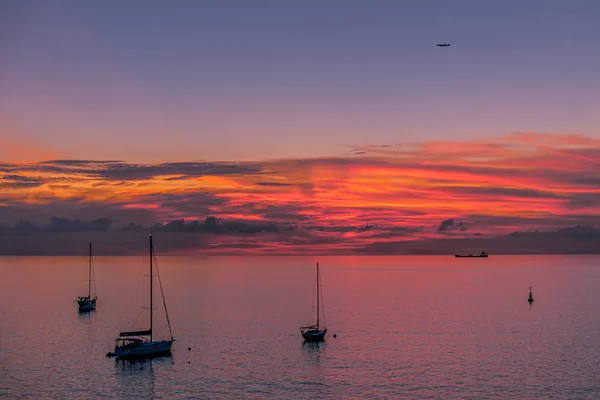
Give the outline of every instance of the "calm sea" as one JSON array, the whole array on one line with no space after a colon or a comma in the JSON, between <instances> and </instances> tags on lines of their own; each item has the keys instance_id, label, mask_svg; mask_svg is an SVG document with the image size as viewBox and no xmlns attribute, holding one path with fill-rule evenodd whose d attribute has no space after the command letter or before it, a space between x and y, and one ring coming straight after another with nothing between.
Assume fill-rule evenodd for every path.
<instances>
[{"instance_id":1,"label":"calm sea","mask_svg":"<svg viewBox=\"0 0 600 400\"><path fill-rule=\"evenodd\" d=\"M457 259L450 257L160 257L158 261L175 342L173 356L138 362L117 361L104 355L114 348L114 339L120 330L147 328L148 262L145 257L97 257L94 264L98 297L97 312L79 316L75 299L87 291L86 258L62 257L0 258L0 397L15 399L123 399L128 398L205 399L600 399L600 256L492 256L488 259ZM315 262L320 260L326 323L332 335L322 344L303 344L298 327L314 322ZM159 298L155 303L158 335L168 336ZM534 305L527 304L529 286L533 286Z\"/></svg>"}]
</instances>

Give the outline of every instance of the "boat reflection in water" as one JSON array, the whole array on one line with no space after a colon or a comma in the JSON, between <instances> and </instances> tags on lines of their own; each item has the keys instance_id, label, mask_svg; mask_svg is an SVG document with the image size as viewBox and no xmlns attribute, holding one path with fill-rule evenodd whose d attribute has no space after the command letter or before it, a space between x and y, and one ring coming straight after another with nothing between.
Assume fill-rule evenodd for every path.
<instances>
[{"instance_id":1,"label":"boat reflection in water","mask_svg":"<svg viewBox=\"0 0 600 400\"><path fill-rule=\"evenodd\" d=\"M118 386L118 390L122 398L143 398L147 399L166 398L164 393L157 393L155 386L155 374L172 372L173 362L171 357L164 358L124 359L119 359L115 363L115 375Z\"/></svg>"},{"instance_id":2,"label":"boat reflection in water","mask_svg":"<svg viewBox=\"0 0 600 400\"><path fill-rule=\"evenodd\" d=\"M303 341L302 344L302 349L303 355L305 360L309 362L313 362L318 365L321 360L321 355L326 353L327 342L323 341Z\"/></svg>"}]
</instances>

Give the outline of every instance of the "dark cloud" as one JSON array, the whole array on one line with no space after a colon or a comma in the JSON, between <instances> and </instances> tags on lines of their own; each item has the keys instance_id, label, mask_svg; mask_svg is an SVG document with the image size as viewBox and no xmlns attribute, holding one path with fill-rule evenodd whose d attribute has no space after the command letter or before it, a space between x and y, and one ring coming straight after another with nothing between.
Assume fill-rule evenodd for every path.
<instances>
[{"instance_id":1,"label":"dark cloud","mask_svg":"<svg viewBox=\"0 0 600 400\"><path fill-rule=\"evenodd\" d=\"M348 226L323 226L320 225L316 226L308 226L304 229L312 230L320 232L347 233L351 232L360 233L371 231L378 228L376 225L370 225Z\"/></svg>"},{"instance_id":2,"label":"dark cloud","mask_svg":"<svg viewBox=\"0 0 600 400\"><path fill-rule=\"evenodd\" d=\"M380 152L383 150L387 150L394 147L399 145L385 144L383 145L371 145L360 147L356 147L350 150L351 154L355 155L359 155L371 153L376 152L374 153ZM383 151L383 153L388 153L385 151Z\"/></svg>"},{"instance_id":3,"label":"dark cloud","mask_svg":"<svg viewBox=\"0 0 600 400\"><path fill-rule=\"evenodd\" d=\"M600 216L585 214L577 214L557 215L550 213L539 213L534 217L520 217L498 216L491 216L479 214L468 215L465 219L467 219L470 226L473 227L502 228L506 233L506 229L527 229L530 227L534 227L545 230L554 229L567 225L585 225L589 224L600 225Z\"/></svg>"},{"instance_id":4,"label":"dark cloud","mask_svg":"<svg viewBox=\"0 0 600 400\"><path fill-rule=\"evenodd\" d=\"M128 208L126 204L112 204L97 202L87 202L83 199L73 199L61 201L57 201L52 197L51 201L45 204L18 204L7 202L7 205L0 205L0 222L9 225L13 225L22 219L27 220L39 226L47 224L51 217L56 216L63 218L88 221L95 219L100 215L109 216L113 223L113 227L122 227L131 222L137 223L148 226L156 223L156 218L152 210L140 208ZM43 201L42 196L36 196L36 201Z\"/></svg>"},{"instance_id":5,"label":"dark cloud","mask_svg":"<svg viewBox=\"0 0 600 400\"><path fill-rule=\"evenodd\" d=\"M124 231L140 231L144 230L143 226L142 225L131 222L121 229Z\"/></svg>"},{"instance_id":6,"label":"dark cloud","mask_svg":"<svg viewBox=\"0 0 600 400\"><path fill-rule=\"evenodd\" d=\"M209 193L193 193L189 194L161 194L147 195L140 198L140 204L146 201L161 202L161 209L170 210L178 214L193 215L205 215L210 214L216 211L214 207L219 207L220 211L228 203L228 199Z\"/></svg>"},{"instance_id":7,"label":"dark cloud","mask_svg":"<svg viewBox=\"0 0 600 400\"><path fill-rule=\"evenodd\" d=\"M567 204L567 207L571 209L579 209L593 207L600 207L600 193L576 193L569 197ZM598 186L600 187L600 180L599 178Z\"/></svg>"},{"instance_id":8,"label":"dark cloud","mask_svg":"<svg viewBox=\"0 0 600 400\"><path fill-rule=\"evenodd\" d=\"M21 220L13 226L5 226L0 232L7 234L57 233L74 232L105 232L110 230L135 231L146 231L192 233L205 233L221 235L249 235L263 233L289 232L297 229L296 225L273 222L230 220L224 220L211 216L201 220L193 220L187 221L183 219L172 220L165 223L160 223L152 225L145 225L132 221L124 224L120 227L115 227L112 218L106 217L85 220L77 218L72 219L62 217L52 216L47 224L38 224L25 220Z\"/></svg>"},{"instance_id":9,"label":"dark cloud","mask_svg":"<svg viewBox=\"0 0 600 400\"><path fill-rule=\"evenodd\" d=\"M38 233L41 229L34 224L30 222L25 220L21 220L14 227L8 228L6 232L7 234L26 235Z\"/></svg>"},{"instance_id":10,"label":"dark cloud","mask_svg":"<svg viewBox=\"0 0 600 400\"><path fill-rule=\"evenodd\" d=\"M0 255L60 255L87 256L88 242L94 242L94 255L131 255L148 254L148 231L121 231L101 232L91 231L84 232L39 233L35 235L2 235L0 242ZM208 249L207 235L170 232L155 233L155 249L158 254L179 254L200 249Z\"/></svg>"},{"instance_id":11,"label":"dark cloud","mask_svg":"<svg viewBox=\"0 0 600 400\"><path fill-rule=\"evenodd\" d=\"M237 249L262 249L266 246L262 243L257 241L251 242L253 243L243 242L222 243L214 244L210 245L209 248L214 249L232 250Z\"/></svg>"},{"instance_id":12,"label":"dark cloud","mask_svg":"<svg viewBox=\"0 0 600 400\"><path fill-rule=\"evenodd\" d=\"M280 222L297 223L310 220L307 216L303 215L302 212L307 210L304 207L290 205L270 206L262 207L258 208L251 204L248 204L254 212L264 218L262 219Z\"/></svg>"},{"instance_id":13,"label":"dark cloud","mask_svg":"<svg viewBox=\"0 0 600 400\"><path fill-rule=\"evenodd\" d=\"M443 220L442 222L438 228L438 231L445 231L452 228L454 225L454 219Z\"/></svg>"},{"instance_id":14,"label":"dark cloud","mask_svg":"<svg viewBox=\"0 0 600 400\"><path fill-rule=\"evenodd\" d=\"M21 220L11 228L4 225L0 232L3 234L26 235L44 233L84 232L105 232L110 229L112 222L109 218L100 218L89 221L85 221L77 219L73 220L56 217L52 217L47 225L41 227L27 220Z\"/></svg>"},{"instance_id":15,"label":"dark cloud","mask_svg":"<svg viewBox=\"0 0 600 400\"><path fill-rule=\"evenodd\" d=\"M420 226L416 226L412 227L381 227L376 230L371 234L369 236L370 239L386 239L401 238L410 237L415 234L420 233L424 231L424 227Z\"/></svg>"},{"instance_id":16,"label":"dark cloud","mask_svg":"<svg viewBox=\"0 0 600 400\"><path fill-rule=\"evenodd\" d=\"M446 255L451 256L457 253L473 254L485 249L492 256L503 254L600 254L600 228L576 226L549 231L536 231L516 232L506 235L484 237L477 234L470 238L454 238L383 241L358 245L353 251L360 254L377 255Z\"/></svg>"},{"instance_id":17,"label":"dark cloud","mask_svg":"<svg viewBox=\"0 0 600 400\"><path fill-rule=\"evenodd\" d=\"M47 164L60 165L80 167L88 167L97 165L101 165L119 163L125 163L121 160L52 160L48 161L45 161L40 164Z\"/></svg>"},{"instance_id":18,"label":"dark cloud","mask_svg":"<svg viewBox=\"0 0 600 400\"><path fill-rule=\"evenodd\" d=\"M90 177L113 180L143 180L158 176L171 175L179 175L183 177L190 177L228 175L236 175L259 174L263 173L263 167L257 164L248 163L204 162L182 162L155 164L136 164L114 161L95 162L74 160L61 160L57 161L49 161L27 166L32 170L40 170L48 172L59 172L84 173Z\"/></svg>"},{"instance_id":19,"label":"dark cloud","mask_svg":"<svg viewBox=\"0 0 600 400\"><path fill-rule=\"evenodd\" d=\"M442 221L438 228L438 232L444 232L456 230L464 231L468 228L464 222L460 222L456 223L454 219L450 219Z\"/></svg>"},{"instance_id":20,"label":"dark cloud","mask_svg":"<svg viewBox=\"0 0 600 400\"><path fill-rule=\"evenodd\" d=\"M0 176L0 187L21 188L33 187L40 186L46 182L42 179L34 178L16 174L12 174L8 175Z\"/></svg>"},{"instance_id":21,"label":"dark cloud","mask_svg":"<svg viewBox=\"0 0 600 400\"><path fill-rule=\"evenodd\" d=\"M52 217L49 224L45 227L45 231L56 232L81 232L89 230L89 222L77 219L75 220L71 220L64 218Z\"/></svg>"},{"instance_id":22,"label":"dark cloud","mask_svg":"<svg viewBox=\"0 0 600 400\"><path fill-rule=\"evenodd\" d=\"M552 231L548 231L532 230L523 232L519 231L513 232L509 234L510 237L525 238L565 238L580 241L598 241L598 245L600 250L600 228L595 228L591 226L578 226L572 227L567 227Z\"/></svg>"},{"instance_id":23,"label":"dark cloud","mask_svg":"<svg viewBox=\"0 0 600 400\"><path fill-rule=\"evenodd\" d=\"M71 220L66 218L52 217L49 224L43 228L44 231L53 232L76 232L97 231L101 232L106 231L110 228L112 221L109 217L95 219L91 221L84 221L79 219Z\"/></svg>"},{"instance_id":24,"label":"dark cloud","mask_svg":"<svg viewBox=\"0 0 600 400\"><path fill-rule=\"evenodd\" d=\"M257 182L257 185L262 186L282 187L285 186L292 186L294 185L289 183L273 182Z\"/></svg>"},{"instance_id":25,"label":"dark cloud","mask_svg":"<svg viewBox=\"0 0 600 400\"><path fill-rule=\"evenodd\" d=\"M0 167L0 171L10 173L22 171L64 174L84 176L88 179L98 179L130 181L143 180L159 176L172 175L169 179L180 179L192 177L211 176L227 176L256 175L265 173L262 165L257 163L209 162L179 162L155 164L137 164L118 161L64 160L52 160L38 163L26 164L4 164ZM22 176L16 179L14 183L30 183L34 181L24 181ZM59 178L63 181L68 178ZM69 179L78 179L72 177Z\"/></svg>"},{"instance_id":26,"label":"dark cloud","mask_svg":"<svg viewBox=\"0 0 600 400\"><path fill-rule=\"evenodd\" d=\"M407 237L419 228L380 228L370 225L334 228L328 231L305 229L290 225L249 221L226 221L211 216L202 221L174 220L164 224L147 227L132 223L118 230L112 229L106 217L88 221L54 218L51 223L41 228L27 221L21 221L12 227L0 226L0 255L83 255L88 241L93 241L99 254L111 254L115 255L140 254L146 252L147 234L152 232L159 241L158 247L162 253L177 253L203 250L223 254L230 254L235 249L244 249L259 254L343 254L351 253L368 254L443 254L452 255L459 252L470 253L486 250L492 255L503 254L600 254L600 229L588 226L577 226L546 231L522 231L500 236L486 236L474 235L470 238L416 239L394 240L394 237ZM350 231L376 234L367 237L376 241L366 243L357 240L355 236L348 237L334 233Z\"/></svg>"},{"instance_id":27,"label":"dark cloud","mask_svg":"<svg viewBox=\"0 0 600 400\"><path fill-rule=\"evenodd\" d=\"M453 186L450 191L456 195L464 194L477 196L484 195L490 195L502 197L540 198L564 198L564 196L557 195L551 192L531 189L523 188L486 187L475 187L469 186L467 187Z\"/></svg>"},{"instance_id":28,"label":"dark cloud","mask_svg":"<svg viewBox=\"0 0 600 400\"><path fill-rule=\"evenodd\" d=\"M572 183L583 185L588 185L596 188L600 187L600 177L595 175L593 176L582 176L582 174L579 174L568 181Z\"/></svg>"},{"instance_id":29,"label":"dark cloud","mask_svg":"<svg viewBox=\"0 0 600 400\"><path fill-rule=\"evenodd\" d=\"M92 230L97 231L107 231L109 230L112 223L111 219L107 217L103 218L100 218L90 221L90 225Z\"/></svg>"},{"instance_id":30,"label":"dark cloud","mask_svg":"<svg viewBox=\"0 0 600 400\"><path fill-rule=\"evenodd\" d=\"M153 227L153 230L169 232L185 232L208 233L226 235L246 234L269 233L274 233L296 229L294 226L285 226L274 223L264 222L226 221L210 216L203 221L195 220L187 222L183 219L175 220L162 224L158 224Z\"/></svg>"}]
</instances>

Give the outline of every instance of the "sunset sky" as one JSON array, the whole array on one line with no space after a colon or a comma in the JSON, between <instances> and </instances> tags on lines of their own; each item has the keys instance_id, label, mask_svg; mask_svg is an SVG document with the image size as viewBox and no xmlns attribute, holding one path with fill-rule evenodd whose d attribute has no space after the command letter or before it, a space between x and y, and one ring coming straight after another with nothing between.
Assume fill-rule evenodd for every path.
<instances>
[{"instance_id":1,"label":"sunset sky","mask_svg":"<svg viewBox=\"0 0 600 400\"><path fill-rule=\"evenodd\" d=\"M600 252L600 192L600 52L596 51L600 34L600 4L596 1L320 1L150 1L56 2L17 0L0 4L0 236L0 254L85 254L85 241L96 241L101 254L129 254L144 246L147 232L156 232L158 249L175 252L286 254L309 253L440 254L487 249L500 253ZM449 42L452 47L438 48L435 44Z\"/></svg>"}]
</instances>

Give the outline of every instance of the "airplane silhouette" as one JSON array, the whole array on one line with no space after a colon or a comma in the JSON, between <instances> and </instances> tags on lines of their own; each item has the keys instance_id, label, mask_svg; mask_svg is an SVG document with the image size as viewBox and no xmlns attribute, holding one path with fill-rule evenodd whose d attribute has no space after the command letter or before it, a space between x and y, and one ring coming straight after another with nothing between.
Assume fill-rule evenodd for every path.
<instances>
[{"instance_id":1,"label":"airplane silhouette","mask_svg":"<svg viewBox=\"0 0 600 400\"><path fill-rule=\"evenodd\" d=\"M435 46L442 47L448 47L451 45L447 43L443 44L438 44Z\"/></svg>"}]
</instances>

